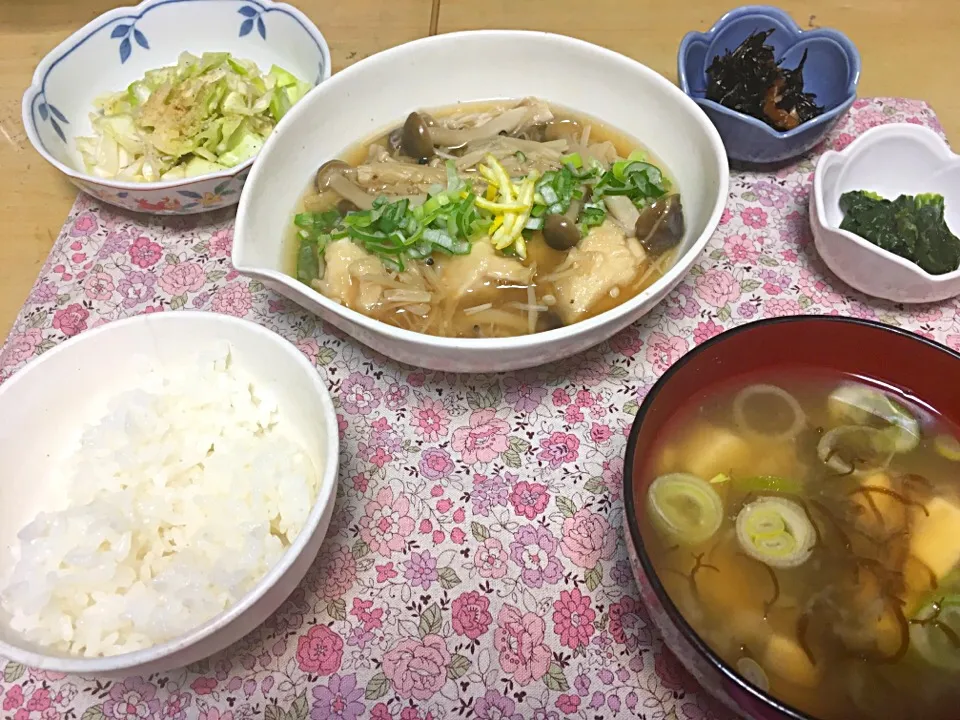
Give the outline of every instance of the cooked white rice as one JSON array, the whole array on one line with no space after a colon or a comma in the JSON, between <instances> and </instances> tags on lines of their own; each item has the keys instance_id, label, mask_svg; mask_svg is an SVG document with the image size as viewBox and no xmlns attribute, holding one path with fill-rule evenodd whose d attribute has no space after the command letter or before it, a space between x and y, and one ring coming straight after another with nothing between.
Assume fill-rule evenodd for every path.
<instances>
[{"instance_id":1,"label":"cooked white rice","mask_svg":"<svg viewBox=\"0 0 960 720\"><path fill-rule=\"evenodd\" d=\"M30 641L66 653L88 656L113 655L149 647L191 630L236 603L276 563L304 525L318 491L318 473L267 390L256 386L235 364L225 343L217 351L167 373L149 372L142 386L114 397L105 416L84 431L77 449L62 470L68 479L68 502L64 510L42 514L20 531L19 559L0 602L12 616L12 627Z\"/></svg>"}]
</instances>

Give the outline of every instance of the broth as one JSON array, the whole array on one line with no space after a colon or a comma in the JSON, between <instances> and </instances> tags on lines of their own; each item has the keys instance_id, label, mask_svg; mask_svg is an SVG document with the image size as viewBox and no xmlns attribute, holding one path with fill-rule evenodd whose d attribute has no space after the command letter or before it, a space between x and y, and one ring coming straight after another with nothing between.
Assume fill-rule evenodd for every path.
<instances>
[{"instance_id":1,"label":"broth","mask_svg":"<svg viewBox=\"0 0 960 720\"><path fill-rule=\"evenodd\" d=\"M955 681L960 667L960 429L928 407L855 378L797 370L747 377L713 389L678 412L662 430L645 471L655 479L637 506L647 508L639 520L646 549L668 595L689 624L719 656L747 680L794 707L823 720L955 720L960 687Z\"/></svg>"},{"instance_id":2,"label":"broth","mask_svg":"<svg viewBox=\"0 0 960 720\"><path fill-rule=\"evenodd\" d=\"M341 155L342 164L324 163L314 182L297 203L289 238L291 274L331 299L378 320L422 333L463 338L516 336L547 330L593 317L631 299L661 277L672 263L685 231L680 197L662 168L636 140L589 117L534 99L456 105L428 113L413 113L402 126L355 145Z\"/></svg>"}]
</instances>

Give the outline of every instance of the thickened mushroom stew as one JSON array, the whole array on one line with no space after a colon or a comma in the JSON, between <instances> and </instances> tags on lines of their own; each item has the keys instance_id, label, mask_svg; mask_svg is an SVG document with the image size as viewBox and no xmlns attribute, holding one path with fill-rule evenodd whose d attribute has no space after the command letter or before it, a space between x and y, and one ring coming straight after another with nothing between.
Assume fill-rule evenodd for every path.
<instances>
[{"instance_id":1,"label":"thickened mushroom stew","mask_svg":"<svg viewBox=\"0 0 960 720\"><path fill-rule=\"evenodd\" d=\"M684 618L710 647L748 681L794 707L822 720L955 720L960 684L960 429L932 409L894 391L851 377L799 370L745 378L708 390L675 413L662 429L645 469L652 481L644 492L640 522L644 545L666 591Z\"/></svg>"},{"instance_id":2,"label":"thickened mushroom stew","mask_svg":"<svg viewBox=\"0 0 960 720\"><path fill-rule=\"evenodd\" d=\"M663 169L636 141L588 117L530 98L519 101L459 105L433 112L415 111L390 131L322 164L292 218L291 246L296 248L295 276L329 298L356 311L398 327L439 336L472 338L516 336L549 330L590 318L630 299L657 280L672 263L686 231L680 194Z\"/></svg>"}]
</instances>

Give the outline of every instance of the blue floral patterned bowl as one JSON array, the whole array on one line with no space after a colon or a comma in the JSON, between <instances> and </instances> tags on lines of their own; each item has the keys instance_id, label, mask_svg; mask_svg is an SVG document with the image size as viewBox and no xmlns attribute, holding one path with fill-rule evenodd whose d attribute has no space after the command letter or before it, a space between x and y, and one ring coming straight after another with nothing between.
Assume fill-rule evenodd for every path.
<instances>
[{"instance_id":1,"label":"blue floral patterned bowl","mask_svg":"<svg viewBox=\"0 0 960 720\"><path fill-rule=\"evenodd\" d=\"M680 86L706 113L718 130L731 160L757 164L781 162L805 153L821 141L855 100L861 65L859 53L853 43L837 30L820 28L804 31L782 10L768 6L743 6L727 13L707 32L690 32L681 41L678 56L678 76ZM787 132L780 132L761 121L730 109L706 98L707 79L706 70L715 57L735 48L753 32L773 28L773 32L767 40L787 68L796 68L805 50L809 50L804 69L805 90L815 93L817 103L825 107L824 114Z\"/></svg>"},{"instance_id":2,"label":"blue floral patterned bowl","mask_svg":"<svg viewBox=\"0 0 960 720\"><path fill-rule=\"evenodd\" d=\"M125 88L148 70L175 63L183 50L195 53L225 51L254 62L266 71L275 63L315 86L331 75L330 53L324 37L305 15L292 6L267 0L148 0L137 6L113 9L96 18L56 47L40 62L22 101L22 118L28 137L38 152L80 188L103 201L128 210L161 214L191 214L235 204L253 159L229 169L184 180L144 183L105 180L86 174L74 138L92 134L89 118L96 97Z\"/></svg>"}]
</instances>

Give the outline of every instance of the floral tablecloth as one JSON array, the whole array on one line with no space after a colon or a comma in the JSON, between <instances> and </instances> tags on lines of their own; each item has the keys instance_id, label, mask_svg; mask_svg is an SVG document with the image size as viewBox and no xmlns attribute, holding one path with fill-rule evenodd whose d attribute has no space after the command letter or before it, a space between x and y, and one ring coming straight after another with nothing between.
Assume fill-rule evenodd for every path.
<instances>
[{"instance_id":1,"label":"floral tablecloth","mask_svg":"<svg viewBox=\"0 0 960 720\"><path fill-rule=\"evenodd\" d=\"M823 267L812 244L806 211L814 158L771 174L735 173L721 226L699 262L662 305L606 344L556 365L500 376L454 376L398 365L355 342L230 268L231 213L166 221L123 215L80 196L0 356L0 383L35 355L86 329L134 314L196 308L253 319L294 341L319 369L337 400L343 451L334 521L319 558L303 584L267 623L228 651L182 671L112 682L32 670L0 658L2 718L27 719L302 720L437 720L454 717L494 720L637 717L649 720L721 720L730 715L701 691L664 646L640 603L622 543L621 473L626 434L643 395L660 374L690 348L729 327L756 318L802 313L845 314L906 326L960 350L960 303L907 308L865 299L844 286ZM825 144L839 149L872 125L903 121L941 128L927 104L899 99L861 99Z\"/></svg>"}]
</instances>

